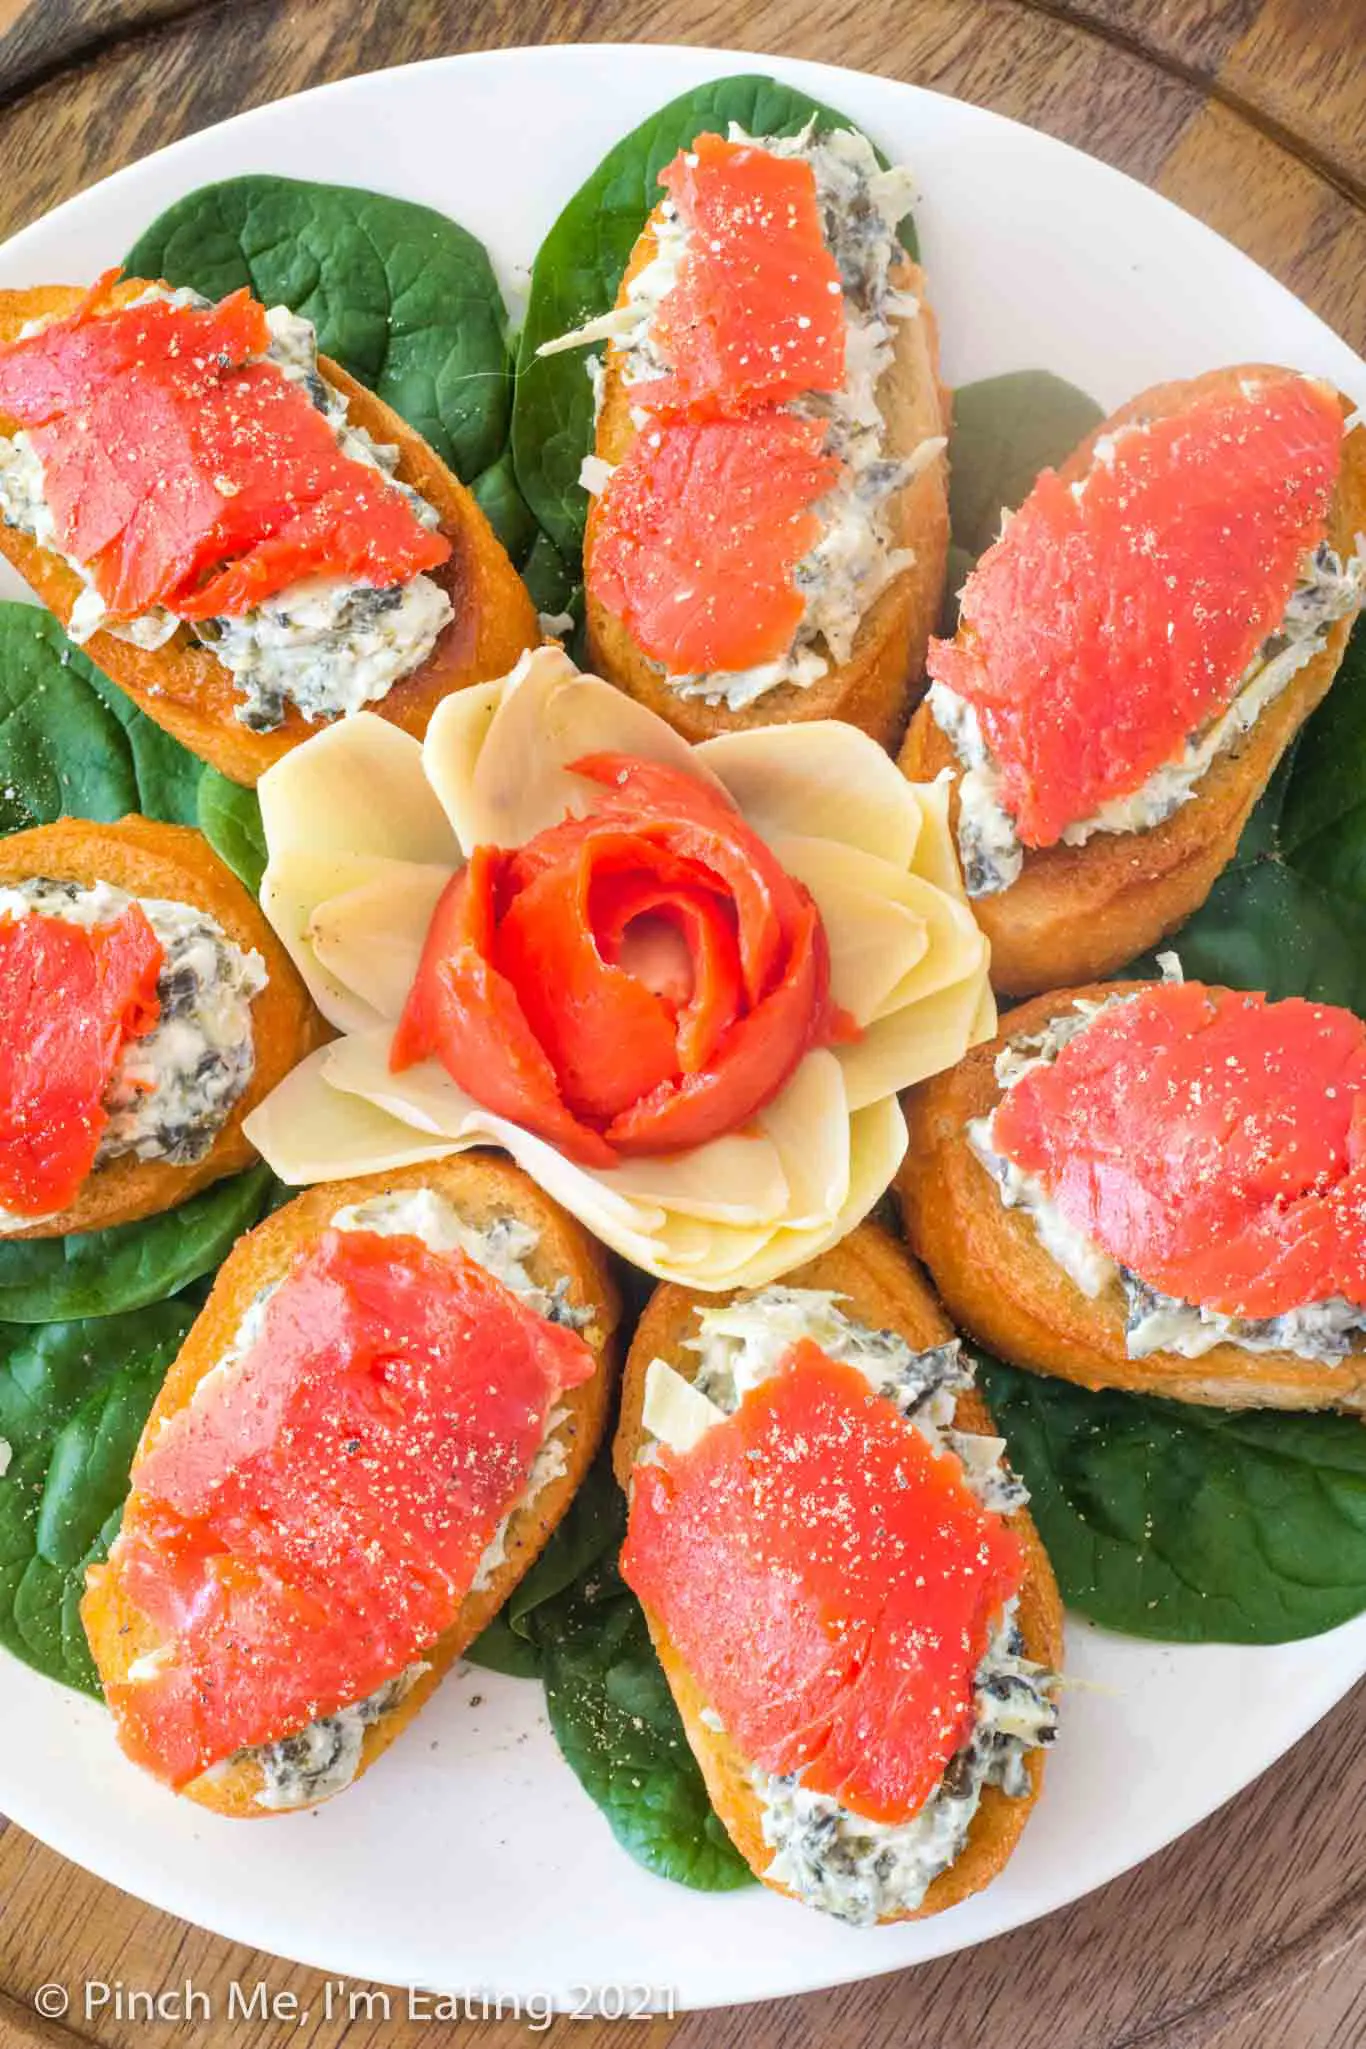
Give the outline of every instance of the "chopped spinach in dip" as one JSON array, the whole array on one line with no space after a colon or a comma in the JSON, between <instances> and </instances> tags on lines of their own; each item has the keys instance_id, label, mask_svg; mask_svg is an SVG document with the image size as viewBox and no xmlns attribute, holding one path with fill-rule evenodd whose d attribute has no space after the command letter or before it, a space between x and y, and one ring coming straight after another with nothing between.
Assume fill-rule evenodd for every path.
<instances>
[{"instance_id":1,"label":"chopped spinach in dip","mask_svg":"<svg viewBox=\"0 0 1366 2049\"><path fill-rule=\"evenodd\" d=\"M197 908L168 900L136 899L109 884L83 885L35 877L0 889L0 917L17 919L33 914L90 927L115 921L137 900L164 952L156 989L161 1013L152 1031L122 1046L103 1105L109 1117L96 1158L96 1167L127 1154L185 1165L199 1161L209 1150L255 1071L251 1003L267 984L261 955L238 948L211 917Z\"/></svg>"},{"instance_id":2,"label":"chopped spinach in dip","mask_svg":"<svg viewBox=\"0 0 1366 2049\"><path fill-rule=\"evenodd\" d=\"M235 708L237 718L255 732L278 728L292 705L310 720L329 720L383 698L394 683L424 662L453 614L446 592L431 577L420 573L402 584L385 587L318 576L304 578L242 614L191 623L187 630L230 671L243 701ZM311 323L281 306L266 314L272 338L265 355L323 412L346 457L381 471L408 500L417 518L429 528L440 524L436 509L395 476L400 452L347 421L347 399L318 373L315 331ZM45 500L43 466L25 431L0 438L0 517L56 553L53 519ZM147 651L164 646L185 623L161 606L130 621L106 626L106 606L81 563L63 556L85 585L73 608L67 631L79 645L101 628ZM209 304L196 293L153 286L143 295L181 306Z\"/></svg>"},{"instance_id":3,"label":"chopped spinach in dip","mask_svg":"<svg viewBox=\"0 0 1366 2049\"><path fill-rule=\"evenodd\" d=\"M433 1190L421 1187L382 1195L339 1209L329 1221L333 1229L370 1231L382 1236L416 1236L434 1253L461 1252L477 1262L541 1316L580 1332L592 1322L592 1310L569 1302L566 1277L545 1288L532 1279L525 1266L540 1241L535 1229L509 1213L480 1226L468 1222L448 1199ZM265 1781L256 1803L272 1809L309 1805L345 1789L356 1776L365 1732L401 1703L427 1666L419 1660L364 1700L317 1719L302 1730L271 1745L241 1750L231 1762L258 1762ZM558 1407L547 1418L546 1433L517 1502L495 1531L471 1584L476 1592L486 1587L505 1558L511 1520L567 1469L568 1455L567 1411ZM279 1283L272 1283L258 1293L213 1375L229 1373L261 1334L268 1303Z\"/></svg>"},{"instance_id":4,"label":"chopped spinach in dip","mask_svg":"<svg viewBox=\"0 0 1366 2049\"><path fill-rule=\"evenodd\" d=\"M775 1854L766 1874L813 1906L861 1927L919 1906L929 1886L960 1855L986 1785L1020 1798L1031 1789L1027 1757L1056 1736L1055 1675L1027 1659L1012 1600L1005 1608L975 1677L975 1729L924 1806L906 1823L875 1822L802 1784L802 1773L774 1777L754 1766L749 1777L762 1807L763 1838ZM872 1329L848 1316L834 1293L773 1285L699 1316L699 1336L689 1344L701 1361L693 1386L725 1414L734 1411L745 1393L773 1374L795 1341L809 1336L829 1357L856 1368L940 1450L949 1449L962 1460L966 1481L986 1508L1006 1514L1025 1504L1028 1492L1005 1465L1003 1440L957 1432L951 1427L957 1396L971 1387L973 1376L957 1340L917 1353L896 1332ZM707 1726L718 1727L714 1713L702 1710Z\"/></svg>"},{"instance_id":5,"label":"chopped spinach in dip","mask_svg":"<svg viewBox=\"0 0 1366 2049\"><path fill-rule=\"evenodd\" d=\"M1043 1248L1091 1300L1116 1287L1124 1296L1126 1352L1137 1359L1161 1350L1195 1360L1223 1343L1256 1353L1284 1350L1324 1364L1336 1364L1361 1347L1366 1331L1366 1306L1335 1297L1264 1319L1230 1316L1164 1293L1115 1260L1064 1216L1041 1182L994 1149L994 1114L970 1122L967 1136L974 1152L997 1184L1003 1206L1024 1210ZM1062 1049L1102 1013L1133 998L1122 994L1099 1003L1080 1001L1039 1032L1011 1041L998 1058L995 1076L1005 1092L1034 1067L1054 1062Z\"/></svg>"},{"instance_id":6,"label":"chopped spinach in dip","mask_svg":"<svg viewBox=\"0 0 1366 2049\"><path fill-rule=\"evenodd\" d=\"M356 1778L365 1734L405 1699L420 1676L430 1668L418 1660L362 1701L314 1721L298 1734L238 1754L234 1762L252 1760L258 1764L264 1781L254 1800L258 1806L275 1812L313 1805L345 1789Z\"/></svg>"},{"instance_id":7,"label":"chopped spinach in dip","mask_svg":"<svg viewBox=\"0 0 1366 2049\"><path fill-rule=\"evenodd\" d=\"M892 283L892 272L906 259L896 234L915 193L910 172L903 168L881 169L865 136L842 128L817 135L811 125L796 137L754 139L732 123L730 140L809 162L815 177L825 239L840 272L846 323L846 382L837 394L805 393L790 409L827 422L826 449L845 463L841 480L817 505L822 537L794 574L806 606L793 643L785 657L749 670L667 678L678 694L741 710L781 684L808 687L850 656L861 620L883 590L914 558L898 532L897 499L914 477L940 456L946 443L936 436L904 456L888 447L887 426L877 401L878 384L893 360L896 321L918 317L918 301ZM542 353L604 339L622 353L627 387L668 371L654 342L654 319L661 301L676 282L689 237L672 201L665 199L656 218L656 253L628 284L625 305L543 348ZM606 488L611 467L592 455L585 461L581 481L591 493Z\"/></svg>"},{"instance_id":8,"label":"chopped spinach in dip","mask_svg":"<svg viewBox=\"0 0 1366 2049\"><path fill-rule=\"evenodd\" d=\"M1227 708L1185 739L1178 753L1129 795L1109 800L1092 816L1067 826L1062 835L1064 845L1081 846L1098 834L1146 831L1164 822L1197 795L1200 782L1217 759L1237 747L1293 679L1324 647L1331 627L1366 605L1366 554L1360 550L1344 562L1325 541L1304 559L1279 629L1262 643ZM1003 891L1020 878L1025 851L1001 791L1001 775L973 705L937 681L926 694L931 715L951 742L964 769L959 782L959 848L968 896L979 897Z\"/></svg>"}]
</instances>

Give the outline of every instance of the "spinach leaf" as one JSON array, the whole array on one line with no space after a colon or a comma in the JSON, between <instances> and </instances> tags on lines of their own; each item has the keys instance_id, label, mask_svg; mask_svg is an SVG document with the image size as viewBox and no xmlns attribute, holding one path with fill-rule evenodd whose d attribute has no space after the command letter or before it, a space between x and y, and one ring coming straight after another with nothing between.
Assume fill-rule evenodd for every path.
<instances>
[{"instance_id":1,"label":"spinach leaf","mask_svg":"<svg viewBox=\"0 0 1366 2049\"><path fill-rule=\"evenodd\" d=\"M1329 696L1307 724L1298 741L1276 818L1281 849L1299 872L1327 892L1343 895L1366 906L1366 621L1358 620Z\"/></svg>"},{"instance_id":2,"label":"spinach leaf","mask_svg":"<svg viewBox=\"0 0 1366 2049\"><path fill-rule=\"evenodd\" d=\"M1366 1016L1366 622L1357 624L1333 688L1282 764L1249 821L1233 864L1220 876L1207 900L1171 941L1189 977L1265 991L1275 998L1298 995L1351 1008ZM1155 971L1151 954L1125 973Z\"/></svg>"},{"instance_id":3,"label":"spinach leaf","mask_svg":"<svg viewBox=\"0 0 1366 2049\"><path fill-rule=\"evenodd\" d=\"M576 631L582 624L583 594L577 570L570 566L547 536L540 529L517 484L510 453L505 453L498 463L478 480L473 493L514 563L538 613L557 618L568 614ZM566 641L574 660L581 660L583 654L576 638Z\"/></svg>"},{"instance_id":4,"label":"spinach leaf","mask_svg":"<svg viewBox=\"0 0 1366 2049\"><path fill-rule=\"evenodd\" d=\"M538 534L528 555L519 566L522 579L539 613L551 616L569 614L577 624L581 622L583 611L583 587L581 578L567 563L546 535ZM580 657L571 644L569 650L577 662Z\"/></svg>"},{"instance_id":5,"label":"spinach leaf","mask_svg":"<svg viewBox=\"0 0 1366 2049\"><path fill-rule=\"evenodd\" d=\"M268 1169L261 1165L220 1182L176 1208L139 1221L59 1238L0 1241L0 1316L6 1323L29 1325L76 1318L89 1320L123 1315L176 1293L215 1269L238 1238L262 1213L273 1181Z\"/></svg>"},{"instance_id":6,"label":"spinach leaf","mask_svg":"<svg viewBox=\"0 0 1366 2049\"><path fill-rule=\"evenodd\" d=\"M603 1451L546 1548L495 1620L464 1656L494 1671L543 1680L551 1724L564 1756L626 1850L650 1871L702 1890L728 1890L751 1882L749 1873L713 1812L636 1599L621 1580L614 1563L624 1534L625 1506Z\"/></svg>"},{"instance_id":7,"label":"spinach leaf","mask_svg":"<svg viewBox=\"0 0 1366 2049\"><path fill-rule=\"evenodd\" d=\"M33 605L0 601L0 834L22 830L72 815L108 823L134 811L166 822L196 824L201 763L144 715L68 641L56 619Z\"/></svg>"},{"instance_id":8,"label":"spinach leaf","mask_svg":"<svg viewBox=\"0 0 1366 2049\"><path fill-rule=\"evenodd\" d=\"M609 1443L596 1460L541 1555L514 1592L507 1606L514 1627L525 1637L533 1633L529 1622L537 1609L561 1595L589 1572L599 1561L618 1548L624 1534L622 1497L612 1474Z\"/></svg>"},{"instance_id":9,"label":"spinach leaf","mask_svg":"<svg viewBox=\"0 0 1366 2049\"><path fill-rule=\"evenodd\" d=\"M612 1475L609 1446L599 1455L537 1560L516 1587L497 1617L463 1654L468 1661L517 1676L536 1676L538 1671L531 1618L538 1607L560 1595L621 1540L620 1496Z\"/></svg>"},{"instance_id":10,"label":"spinach leaf","mask_svg":"<svg viewBox=\"0 0 1366 2049\"><path fill-rule=\"evenodd\" d=\"M727 1891L752 1883L751 1875L713 1811L662 1670L652 1648L641 1609L615 1571L615 1544L584 1578L538 1608L531 1617L551 1724L563 1755L605 1817L621 1847L649 1871L700 1890Z\"/></svg>"},{"instance_id":11,"label":"spinach leaf","mask_svg":"<svg viewBox=\"0 0 1366 2049\"><path fill-rule=\"evenodd\" d=\"M516 564L523 565L541 537L534 518L517 484L510 453L506 451L495 464L480 476L473 488L473 494L505 549Z\"/></svg>"},{"instance_id":12,"label":"spinach leaf","mask_svg":"<svg viewBox=\"0 0 1366 2049\"><path fill-rule=\"evenodd\" d=\"M98 1321L56 1322L37 1328L0 1324L0 1439L9 1449L8 1467L0 1481L0 1644L47 1676L98 1696L100 1690L78 1615L86 1566L104 1555L119 1525L133 1452L151 1404L195 1314L194 1304L172 1301Z\"/></svg>"},{"instance_id":13,"label":"spinach leaf","mask_svg":"<svg viewBox=\"0 0 1366 2049\"><path fill-rule=\"evenodd\" d=\"M461 1655L466 1662L510 1677L533 1679L540 1677L540 1660L535 1646L529 1638L518 1633L510 1618L509 1608L506 1604Z\"/></svg>"},{"instance_id":14,"label":"spinach leaf","mask_svg":"<svg viewBox=\"0 0 1366 2049\"><path fill-rule=\"evenodd\" d=\"M796 134L813 116L821 126L851 126L847 118L788 86L759 74L705 82L667 105L619 142L559 215L535 259L527 314L519 344L511 445L521 492L540 526L568 564L579 564L587 501L577 477L593 438L593 404L584 351L537 359L537 347L612 306L631 250L659 196L658 173L704 129L725 134L732 120L756 136ZM915 254L914 233L907 224L902 241Z\"/></svg>"},{"instance_id":15,"label":"spinach leaf","mask_svg":"<svg viewBox=\"0 0 1366 2049\"><path fill-rule=\"evenodd\" d=\"M245 285L268 306L283 303L315 323L320 348L396 410L469 485L499 461L507 441L511 407L511 368L501 295L483 244L447 217L427 207L356 188L251 174L200 188L173 204L147 228L125 258L125 271L195 288L214 299Z\"/></svg>"},{"instance_id":16,"label":"spinach leaf","mask_svg":"<svg viewBox=\"0 0 1366 2049\"><path fill-rule=\"evenodd\" d=\"M197 791L197 826L218 855L256 897L268 857L259 803L254 790L234 783L210 766L204 767Z\"/></svg>"},{"instance_id":17,"label":"spinach leaf","mask_svg":"<svg viewBox=\"0 0 1366 2049\"><path fill-rule=\"evenodd\" d=\"M1061 463L1104 417L1102 409L1082 391L1045 370L1020 370L961 387L954 392L950 450L950 520L954 546L974 561L998 536L1002 511L1017 509L1042 469ZM966 568L958 561L959 579Z\"/></svg>"},{"instance_id":18,"label":"spinach leaf","mask_svg":"<svg viewBox=\"0 0 1366 2049\"><path fill-rule=\"evenodd\" d=\"M1013 1461L1031 1488L1031 1509L1067 1603L1096 1622L1130 1635L1170 1641L1278 1643L1315 1635L1366 1609L1366 1433L1358 1419L1322 1413L1228 1412L1118 1392L1093 1393L987 1360L981 1382Z\"/></svg>"}]
</instances>

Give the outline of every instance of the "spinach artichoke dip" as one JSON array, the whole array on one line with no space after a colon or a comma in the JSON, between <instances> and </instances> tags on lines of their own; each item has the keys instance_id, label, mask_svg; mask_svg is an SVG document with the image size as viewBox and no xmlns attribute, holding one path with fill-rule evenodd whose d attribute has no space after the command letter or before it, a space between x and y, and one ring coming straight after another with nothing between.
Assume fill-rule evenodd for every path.
<instances>
[{"instance_id":1,"label":"spinach artichoke dip","mask_svg":"<svg viewBox=\"0 0 1366 2049\"><path fill-rule=\"evenodd\" d=\"M35 877L0 889L0 918L16 920L33 914L89 927L115 922L136 900L164 950L157 988L160 1015L152 1031L123 1045L103 1105L109 1116L95 1161L97 1169L124 1155L188 1166L205 1157L251 1080L255 1059L251 1005L268 980L261 955L238 948L206 912L179 902L137 898L104 882L88 886ZM0 1225L34 1218L13 1219L0 1212Z\"/></svg>"},{"instance_id":2,"label":"spinach artichoke dip","mask_svg":"<svg viewBox=\"0 0 1366 2049\"><path fill-rule=\"evenodd\" d=\"M783 683L807 688L850 657L861 620L882 592L915 558L899 537L897 499L911 481L943 452L943 437L926 438L910 455L893 454L878 397L879 383L893 361L897 323L920 315L916 297L896 287L892 276L907 259L896 233L915 196L913 178L905 168L881 169L866 137L840 128L818 135L810 125L797 136L754 138L732 123L728 140L808 162L814 172L825 240L839 270L845 315L846 379L836 393L810 392L793 401L790 411L826 422L825 449L844 463L839 482L814 508L822 526L820 540L795 571L805 610L786 656L748 670L666 677L677 694L740 711ZM626 387L665 375L668 367L654 342L654 316L676 281L691 235L668 198L655 215L656 251L627 285L625 304L548 346L541 353L601 340L620 352ZM580 480L592 495L601 491L612 474L611 466L594 455L585 459ZM600 371L590 370L600 403ZM636 409L632 422L641 427L646 414Z\"/></svg>"},{"instance_id":3,"label":"spinach artichoke dip","mask_svg":"<svg viewBox=\"0 0 1366 2049\"><path fill-rule=\"evenodd\" d=\"M330 1220L332 1229L369 1231L385 1236L417 1236L433 1253L461 1252L481 1265L539 1315L573 1330L582 1330L591 1321L592 1311L569 1304L567 1278L548 1290L533 1282L524 1264L539 1243L539 1233L512 1215L500 1217L483 1227L468 1224L449 1201L432 1190L423 1188L375 1197L337 1211ZM275 1812L309 1806L343 1791L357 1776L365 1734L401 1704L429 1666L419 1659L365 1699L349 1705L274 1743L243 1750L213 1771L221 1774L235 1765L249 1762L259 1767L262 1783L254 1797L257 1805ZM562 1429L567 1411L555 1408L548 1418L546 1435L517 1503L497 1529L480 1563L472 1588L482 1591L504 1560L510 1525L567 1466L568 1452ZM261 1331L274 1284L262 1290L243 1319L232 1345L213 1372L226 1373L250 1348Z\"/></svg>"},{"instance_id":4,"label":"spinach artichoke dip","mask_svg":"<svg viewBox=\"0 0 1366 2049\"><path fill-rule=\"evenodd\" d=\"M960 1856L986 1786L1018 1798L1030 1792L1029 1753L1055 1741L1057 1675L1027 1659L1013 1600L1008 1603L975 1677L976 1727L921 1810L907 1823L879 1824L802 1785L802 1771L778 1777L751 1766L750 1781L761 1805L764 1840L774 1853L765 1875L814 1907L859 1927L918 1908L930 1886ZM699 1334L689 1345L701 1364L691 1385L658 1361L651 1366L643 1414L647 1460L661 1441L685 1450L713 1424L735 1411L744 1395L774 1374L794 1343L809 1337L831 1360L854 1367L939 1450L960 1459L967 1483L985 1508L1004 1515L1025 1506L1028 1492L1004 1462L1004 1441L953 1429L956 1397L972 1387L973 1375L957 1341L916 1353L894 1332L869 1328L849 1316L834 1293L773 1285L724 1306L699 1312ZM722 1726L709 1708L701 1718L715 1730Z\"/></svg>"},{"instance_id":5,"label":"spinach artichoke dip","mask_svg":"<svg viewBox=\"0 0 1366 2049\"><path fill-rule=\"evenodd\" d=\"M1025 1211L1042 1247L1089 1299L1095 1300L1112 1288L1123 1291L1126 1349L1130 1357L1141 1358L1162 1350L1195 1360L1224 1343L1252 1353L1286 1351L1317 1362L1335 1365L1360 1346L1366 1331L1366 1306L1337 1298L1309 1304L1273 1317L1254 1319L1227 1315L1155 1290L1067 1220L1040 1181L994 1149L993 1113L968 1124L968 1143L997 1186L1003 1205ZM1041 1031L1010 1041L996 1059L995 1077L1005 1092L1035 1067L1053 1064L1061 1051L1099 1016L1134 998L1118 994L1099 1003L1081 999ZM1179 962L1170 954L1159 957L1166 979L1180 980Z\"/></svg>"},{"instance_id":6,"label":"spinach artichoke dip","mask_svg":"<svg viewBox=\"0 0 1366 2049\"><path fill-rule=\"evenodd\" d=\"M183 627L230 672L240 697L235 716L252 731L267 732L281 725L291 705L309 720L331 720L373 703L426 660L454 611L441 585L423 572L387 588L325 576L307 576L240 615L186 623L159 605L136 619L106 626L106 606L81 563L62 555L85 586L68 620L68 636L79 645L102 629L148 652L164 646ZM328 422L345 457L384 474L428 529L440 525L437 510L396 477L400 451L349 422L347 399L318 373L316 332L311 322L278 305L266 314L272 338L264 358L302 388ZM0 438L0 518L55 553L53 516L46 502L43 466L26 431ZM132 304L158 299L179 306L206 307L211 303L196 292L153 286ZM25 336L45 325L40 320L22 330Z\"/></svg>"}]
</instances>

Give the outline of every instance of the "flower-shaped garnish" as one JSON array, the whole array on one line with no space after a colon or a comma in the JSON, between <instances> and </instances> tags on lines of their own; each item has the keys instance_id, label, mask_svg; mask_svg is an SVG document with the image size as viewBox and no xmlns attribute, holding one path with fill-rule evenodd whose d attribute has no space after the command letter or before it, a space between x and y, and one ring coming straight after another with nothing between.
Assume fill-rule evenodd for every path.
<instances>
[{"instance_id":1,"label":"flower-shaped garnish","mask_svg":"<svg viewBox=\"0 0 1366 2049\"><path fill-rule=\"evenodd\" d=\"M727 735L694 749L651 713L547 647L527 656L509 678L449 696L422 744L365 713L321 733L271 769L259 786L270 856L261 903L339 1038L306 1060L251 1118L248 1135L286 1182L320 1181L496 1143L607 1243L648 1272L706 1289L761 1285L836 1243L889 1186L907 1143L896 1091L946 1067L994 1029L985 944L963 898L948 830L946 785L912 786L881 749L851 726L821 721Z\"/></svg>"},{"instance_id":2,"label":"flower-shaped garnish","mask_svg":"<svg viewBox=\"0 0 1366 2049\"><path fill-rule=\"evenodd\" d=\"M395 1071L435 1055L465 1091L588 1165L611 1168L624 1156L683 1151L738 1130L775 1097L808 1049L851 1031L830 1014L828 946L816 906L725 796L688 770L602 753L573 762L571 772L600 787L591 812L549 827L512 852L479 845L442 895L390 1055Z\"/></svg>"}]
</instances>

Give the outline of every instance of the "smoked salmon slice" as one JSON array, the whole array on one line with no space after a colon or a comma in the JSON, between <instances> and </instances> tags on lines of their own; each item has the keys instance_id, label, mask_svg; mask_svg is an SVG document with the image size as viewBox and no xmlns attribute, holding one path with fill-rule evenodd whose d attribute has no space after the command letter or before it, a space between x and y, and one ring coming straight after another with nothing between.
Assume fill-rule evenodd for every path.
<instances>
[{"instance_id":1,"label":"smoked salmon slice","mask_svg":"<svg viewBox=\"0 0 1366 2049\"><path fill-rule=\"evenodd\" d=\"M381 586L402 583L448 559L450 542L422 525L405 495L379 470L344 454L331 427L302 389L262 355L271 338L263 309L241 291L209 310L157 301L111 310L98 287L74 314L0 350L0 413L27 430L43 468L45 500L53 516L55 546L85 567L114 619L134 618L159 604L186 620L242 613L305 577L323 574Z\"/></svg>"},{"instance_id":2,"label":"smoked salmon slice","mask_svg":"<svg viewBox=\"0 0 1366 2049\"><path fill-rule=\"evenodd\" d=\"M825 422L774 409L744 419L648 420L597 500L588 570L596 597L625 624L642 651L676 675L742 671L786 656L805 611L805 599L794 574L821 534L814 506L837 483L844 465L824 450Z\"/></svg>"},{"instance_id":3,"label":"smoked salmon slice","mask_svg":"<svg viewBox=\"0 0 1366 2049\"><path fill-rule=\"evenodd\" d=\"M707 133L701 135L660 174L688 237L675 283L661 299L651 325L651 341L671 374L632 385L631 403L655 413L738 416L814 391L834 393L845 380L845 315L839 270L824 237L814 172L809 162Z\"/></svg>"},{"instance_id":4,"label":"smoked salmon slice","mask_svg":"<svg viewBox=\"0 0 1366 2049\"><path fill-rule=\"evenodd\" d=\"M25 424L34 427L91 402L113 378L133 368L146 351L161 357L180 348L190 361L213 360L227 367L241 364L265 352L271 338L264 308L242 289L210 308L176 307L166 299L154 299L111 318L110 294L121 273L111 269L99 278L72 313L0 349L0 390L7 391L12 381L23 393Z\"/></svg>"},{"instance_id":5,"label":"smoked salmon slice","mask_svg":"<svg viewBox=\"0 0 1366 2049\"><path fill-rule=\"evenodd\" d=\"M587 1166L610 1167L623 1155L677 1152L737 1129L773 1099L809 1048L849 1036L849 1021L829 1004L829 946L814 903L726 799L682 771L621 756L599 755L571 765L597 788L592 812L548 829L514 852L480 846L440 898L391 1051L394 1072L434 1056L474 1100L545 1138Z\"/></svg>"},{"instance_id":6,"label":"smoked salmon slice","mask_svg":"<svg viewBox=\"0 0 1366 2049\"><path fill-rule=\"evenodd\" d=\"M832 1361L808 1340L795 1345L780 1366L684 1454L665 1447L636 1469L622 1575L658 1622L741 1754L771 1774L801 1773L801 1783L874 1821L901 1823L918 1812L973 1729L975 1676L1003 1608L1023 1583L1023 1553L1014 1533L975 1499L955 1458L941 1452L852 1366Z\"/></svg>"},{"instance_id":7,"label":"smoked salmon slice","mask_svg":"<svg viewBox=\"0 0 1366 2049\"><path fill-rule=\"evenodd\" d=\"M1000 775L1000 795L1025 846L1047 847L1110 800L1133 794L1206 723L1227 709L1259 647L1279 627L1304 557L1322 539L1340 467L1343 424L1338 398L1328 387L1289 372L1265 371L1232 393L1220 387L1171 416L1115 431L1097 450L1081 481L1069 484L1046 469L998 542L985 553L965 584L957 640L930 642L929 674L972 706Z\"/></svg>"},{"instance_id":8,"label":"smoked salmon slice","mask_svg":"<svg viewBox=\"0 0 1366 2049\"><path fill-rule=\"evenodd\" d=\"M45 1217L69 1208L91 1172L108 1119L103 1104L123 1045L151 1031L159 1018L157 987L164 952L140 905L132 904L109 923L89 927L39 914L0 919L0 1206L21 1217Z\"/></svg>"},{"instance_id":9,"label":"smoked salmon slice","mask_svg":"<svg viewBox=\"0 0 1366 2049\"><path fill-rule=\"evenodd\" d=\"M259 1333L242 1354L208 1377L140 1450L121 1531L105 1569L163 1639L148 1668L107 1687L122 1746L135 1761L177 1788L240 1748L271 1742L370 1694L418 1658L452 1623L495 1531L523 1490L557 1396L591 1376L594 1357L580 1336L539 1316L483 1267L459 1252L436 1254L417 1238L331 1230L303 1254L269 1300Z\"/></svg>"},{"instance_id":10,"label":"smoked salmon slice","mask_svg":"<svg viewBox=\"0 0 1366 2049\"><path fill-rule=\"evenodd\" d=\"M1366 1023L1343 1008L1189 984L1155 986L1100 1013L1047 1064L1031 1068L1007 1091L992 1117L992 1147L1040 1182L1067 1221L1149 1285L1185 1302L1231 1316L1262 1319L1335 1298L1366 1305Z\"/></svg>"}]
</instances>

